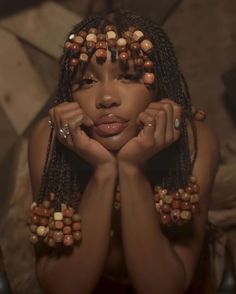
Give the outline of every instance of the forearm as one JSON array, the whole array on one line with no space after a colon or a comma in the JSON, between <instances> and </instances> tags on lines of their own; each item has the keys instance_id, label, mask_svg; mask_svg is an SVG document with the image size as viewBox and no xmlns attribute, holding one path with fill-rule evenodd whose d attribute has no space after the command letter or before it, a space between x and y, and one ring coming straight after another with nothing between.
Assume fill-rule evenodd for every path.
<instances>
[{"instance_id":1,"label":"forearm","mask_svg":"<svg viewBox=\"0 0 236 294\"><path fill-rule=\"evenodd\" d=\"M166 237L162 234L155 207L153 203L152 190L148 180L142 172L134 168L130 168L121 164L119 166L119 175L121 195L121 199L122 229L124 248L128 270L133 283L138 293L183 293L185 284L185 273L183 265L177 254L173 251L169 242Z\"/></svg>"},{"instance_id":2,"label":"forearm","mask_svg":"<svg viewBox=\"0 0 236 294\"><path fill-rule=\"evenodd\" d=\"M82 219L82 241L80 245L74 248L73 252L68 256L62 256L58 259L52 258L53 257L47 258L46 264L44 268L44 280L50 289L50 293L70 293L91 293L95 286L102 272L109 244L109 236L114 188L116 176L116 171L110 168L107 173L102 170L96 170L92 176L83 194L79 211Z\"/></svg>"}]
</instances>

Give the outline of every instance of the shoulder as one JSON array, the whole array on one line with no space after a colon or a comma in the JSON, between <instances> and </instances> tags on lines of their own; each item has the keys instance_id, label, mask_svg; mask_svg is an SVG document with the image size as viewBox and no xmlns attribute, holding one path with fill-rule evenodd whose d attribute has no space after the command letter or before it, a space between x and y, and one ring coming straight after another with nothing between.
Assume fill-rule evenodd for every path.
<instances>
[{"instance_id":1,"label":"shoulder","mask_svg":"<svg viewBox=\"0 0 236 294\"><path fill-rule=\"evenodd\" d=\"M48 124L49 117L45 117L38 122L36 124L31 132L28 145L28 157L29 169L31 181L33 195L36 195L39 189L40 184L44 166L47 154L49 142L50 132L50 128Z\"/></svg>"}]
</instances>

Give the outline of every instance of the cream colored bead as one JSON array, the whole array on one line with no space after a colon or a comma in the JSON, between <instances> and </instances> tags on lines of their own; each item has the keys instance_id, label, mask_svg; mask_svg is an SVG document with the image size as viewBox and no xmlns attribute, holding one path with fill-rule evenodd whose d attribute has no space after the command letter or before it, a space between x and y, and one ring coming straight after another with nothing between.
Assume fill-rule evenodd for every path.
<instances>
[{"instance_id":1,"label":"cream colored bead","mask_svg":"<svg viewBox=\"0 0 236 294\"><path fill-rule=\"evenodd\" d=\"M61 203L61 211L64 211L67 207L65 203Z\"/></svg>"},{"instance_id":2,"label":"cream colored bead","mask_svg":"<svg viewBox=\"0 0 236 294\"><path fill-rule=\"evenodd\" d=\"M196 183L197 181L196 177L194 176L190 176L190 178L189 178L191 183Z\"/></svg>"},{"instance_id":3,"label":"cream colored bead","mask_svg":"<svg viewBox=\"0 0 236 294\"><path fill-rule=\"evenodd\" d=\"M88 34L86 38L86 41L91 41L95 43L97 42L97 36L96 35L91 33L92 34Z\"/></svg>"},{"instance_id":4,"label":"cream colored bead","mask_svg":"<svg viewBox=\"0 0 236 294\"><path fill-rule=\"evenodd\" d=\"M76 36L74 39L75 42L81 45L82 43L83 45L84 39L80 36Z\"/></svg>"},{"instance_id":5,"label":"cream colored bead","mask_svg":"<svg viewBox=\"0 0 236 294\"><path fill-rule=\"evenodd\" d=\"M45 226L41 226L37 227L37 228L36 232L38 236L42 237L46 236L47 232L47 230Z\"/></svg>"},{"instance_id":6,"label":"cream colored bead","mask_svg":"<svg viewBox=\"0 0 236 294\"><path fill-rule=\"evenodd\" d=\"M197 194L192 194L190 197L190 203L198 203L199 201L199 195Z\"/></svg>"},{"instance_id":7,"label":"cream colored bead","mask_svg":"<svg viewBox=\"0 0 236 294\"><path fill-rule=\"evenodd\" d=\"M154 189L155 192L160 192L161 188L161 186L155 186Z\"/></svg>"},{"instance_id":8,"label":"cream colored bead","mask_svg":"<svg viewBox=\"0 0 236 294\"><path fill-rule=\"evenodd\" d=\"M81 52L80 57L79 59L84 62L87 62L88 60L88 55L86 53L82 53Z\"/></svg>"},{"instance_id":9,"label":"cream colored bead","mask_svg":"<svg viewBox=\"0 0 236 294\"><path fill-rule=\"evenodd\" d=\"M171 204L173 200L173 196L171 195L165 195L164 200L165 203L167 204Z\"/></svg>"},{"instance_id":10,"label":"cream colored bead","mask_svg":"<svg viewBox=\"0 0 236 294\"><path fill-rule=\"evenodd\" d=\"M144 36L143 32L139 30L138 30L134 32L133 34L133 38L136 42L137 41L142 37Z\"/></svg>"},{"instance_id":11,"label":"cream colored bead","mask_svg":"<svg viewBox=\"0 0 236 294\"><path fill-rule=\"evenodd\" d=\"M55 212L54 215L54 219L55 221L59 221L63 220L63 216L62 212Z\"/></svg>"},{"instance_id":12,"label":"cream colored bead","mask_svg":"<svg viewBox=\"0 0 236 294\"><path fill-rule=\"evenodd\" d=\"M127 44L127 40L124 38L119 38L117 41L117 45L121 47L128 45Z\"/></svg>"},{"instance_id":13,"label":"cream colored bead","mask_svg":"<svg viewBox=\"0 0 236 294\"><path fill-rule=\"evenodd\" d=\"M146 53L147 52L153 48L153 46L151 42L152 41L150 41L146 39L142 41L140 45L142 50Z\"/></svg>"},{"instance_id":14,"label":"cream colored bead","mask_svg":"<svg viewBox=\"0 0 236 294\"><path fill-rule=\"evenodd\" d=\"M36 202L32 202L31 206L31 210L35 209L34 208L35 206L36 208L37 204Z\"/></svg>"},{"instance_id":15,"label":"cream colored bead","mask_svg":"<svg viewBox=\"0 0 236 294\"><path fill-rule=\"evenodd\" d=\"M108 31L106 34L106 36L107 40L114 39L116 39L116 33L113 31Z\"/></svg>"},{"instance_id":16,"label":"cream colored bead","mask_svg":"<svg viewBox=\"0 0 236 294\"><path fill-rule=\"evenodd\" d=\"M71 34L69 37L69 40L73 40L75 38L75 34Z\"/></svg>"},{"instance_id":17,"label":"cream colored bead","mask_svg":"<svg viewBox=\"0 0 236 294\"><path fill-rule=\"evenodd\" d=\"M182 218L180 219L186 220L190 220L192 216L191 212L186 210L182 210L184 211L181 211L180 217Z\"/></svg>"}]
</instances>

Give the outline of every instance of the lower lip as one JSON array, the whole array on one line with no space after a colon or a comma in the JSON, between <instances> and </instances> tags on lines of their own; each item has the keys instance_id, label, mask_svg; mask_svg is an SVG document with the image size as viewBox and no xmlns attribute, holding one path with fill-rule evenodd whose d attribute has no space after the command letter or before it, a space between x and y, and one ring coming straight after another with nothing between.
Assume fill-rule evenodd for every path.
<instances>
[{"instance_id":1,"label":"lower lip","mask_svg":"<svg viewBox=\"0 0 236 294\"><path fill-rule=\"evenodd\" d=\"M116 135L122 132L127 126L127 122L123 123L117 122L116 123L102 124L93 127L93 131L97 134L101 136L105 136Z\"/></svg>"}]
</instances>

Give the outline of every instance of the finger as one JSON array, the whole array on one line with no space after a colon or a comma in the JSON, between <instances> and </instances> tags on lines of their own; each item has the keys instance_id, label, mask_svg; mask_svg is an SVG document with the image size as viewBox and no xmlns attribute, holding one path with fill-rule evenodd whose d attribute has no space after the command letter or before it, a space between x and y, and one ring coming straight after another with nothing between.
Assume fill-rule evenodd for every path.
<instances>
[{"instance_id":1,"label":"finger","mask_svg":"<svg viewBox=\"0 0 236 294\"><path fill-rule=\"evenodd\" d=\"M165 144L166 134L166 128L167 114L165 110L160 110L156 116L156 127L154 135L155 139L159 145L163 145Z\"/></svg>"},{"instance_id":2,"label":"finger","mask_svg":"<svg viewBox=\"0 0 236 294\"><path fill-rule=\"evenodd\" d=\"M174 136L173 119L173 105L169 103L163 103L163 107L166 112L167 116L166 125L166 136L165 140L166 144L171 144L169 143L173 142Z\"/></svg>"}]
</instances>

